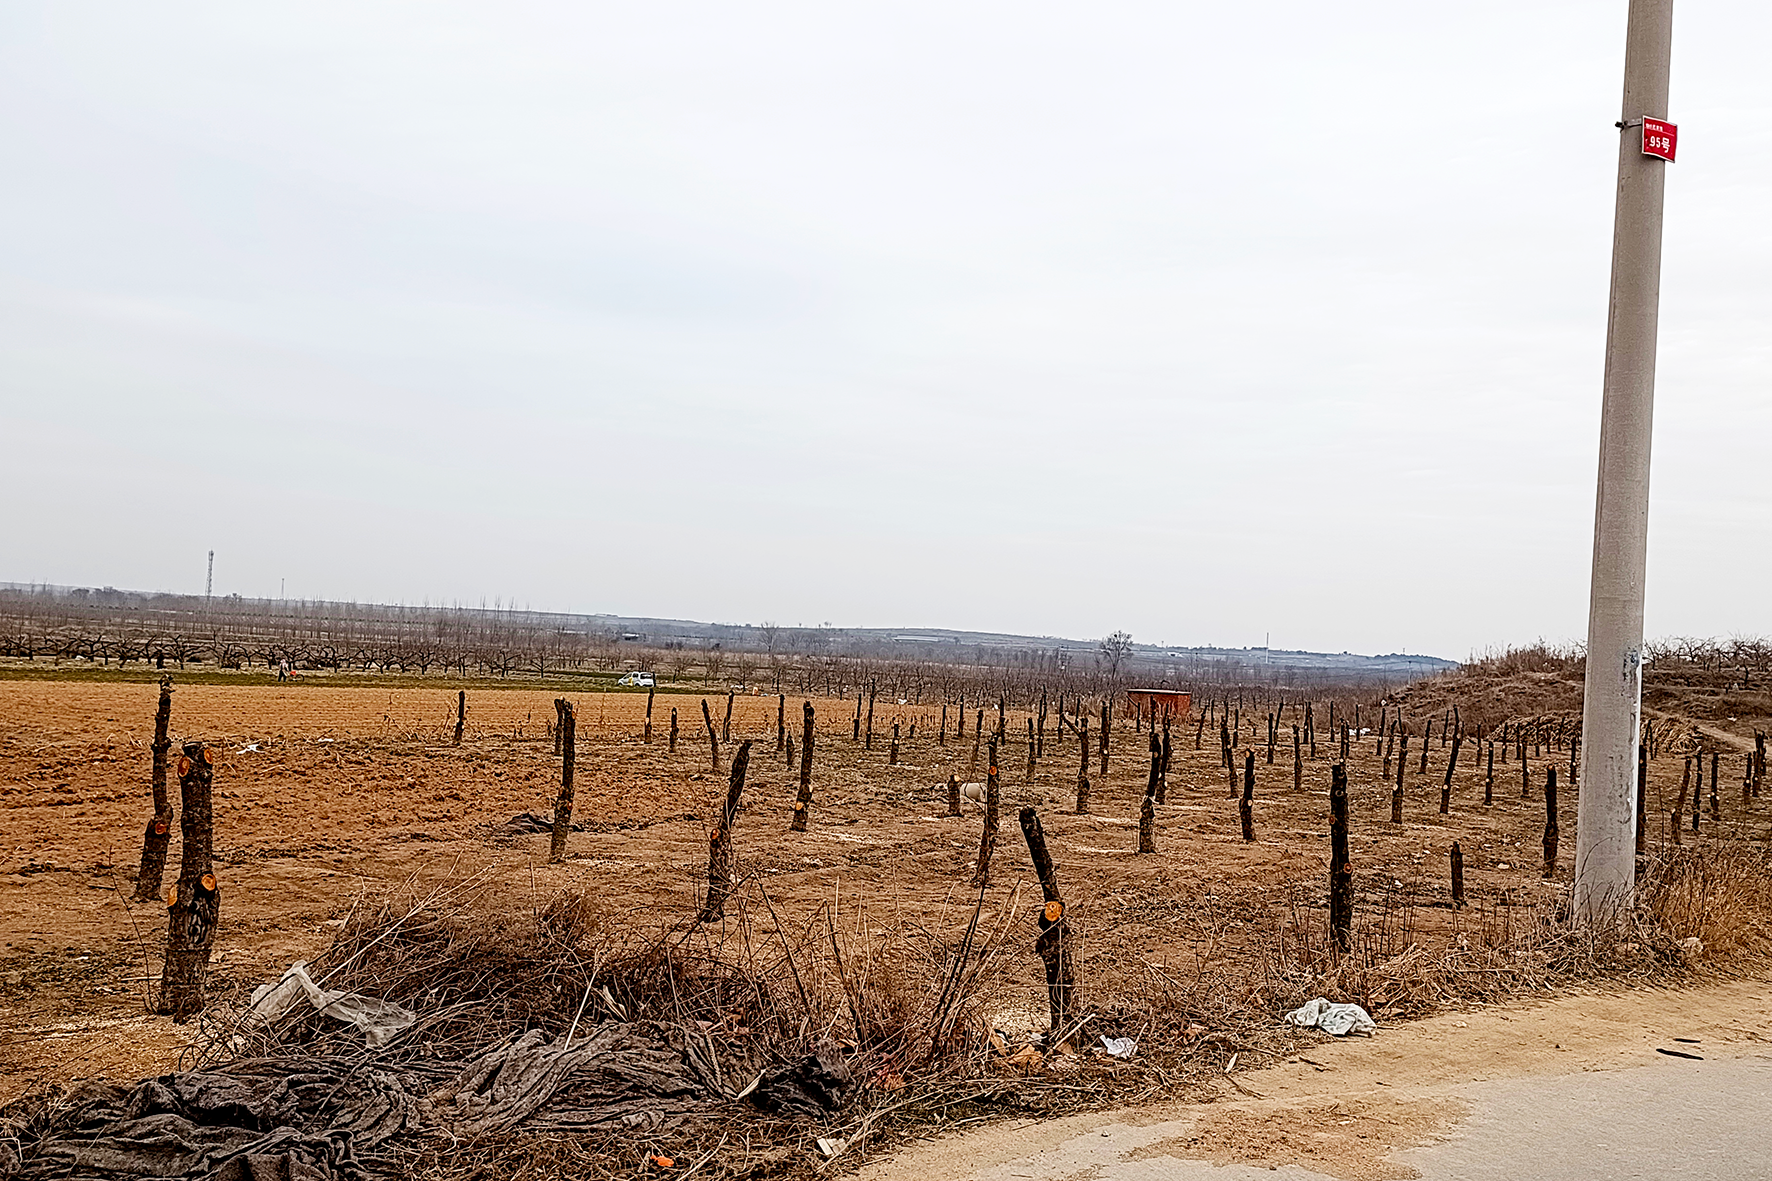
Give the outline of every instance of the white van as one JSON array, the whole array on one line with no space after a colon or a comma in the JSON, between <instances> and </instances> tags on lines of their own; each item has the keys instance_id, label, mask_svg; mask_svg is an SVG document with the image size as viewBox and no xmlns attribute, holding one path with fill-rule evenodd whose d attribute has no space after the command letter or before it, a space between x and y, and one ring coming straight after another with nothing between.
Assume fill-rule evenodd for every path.
<instances>
[{"instance_id":1,"label":"white van","mask_svg":"<svg viewBox=\"0 0 1772 1181\"><path fill-rule=\"evenodd\" d=\"M617 683L622 686L634 686L651 688L655 686L654 675L648 672L630 672L622 677Z\"/></svg>"}]
</instances>

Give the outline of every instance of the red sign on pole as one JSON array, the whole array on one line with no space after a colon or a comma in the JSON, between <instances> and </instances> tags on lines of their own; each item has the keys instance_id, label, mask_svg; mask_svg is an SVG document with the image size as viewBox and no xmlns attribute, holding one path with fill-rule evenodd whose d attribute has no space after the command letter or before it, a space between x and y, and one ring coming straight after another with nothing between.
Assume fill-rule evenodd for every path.
<instances>
[{"instance_id":1,"label":"red sign on pole","mask_svg":"<svg viewBox=\"0 0 1772 1181\"><path fill-rule=\"evenodd\" d=\"M1669 122L1645 117L1642 122L1642 151L1644 155L1656 157L1674 163L1677 144L1677 126Z\"/></svg>"}]
</instances>

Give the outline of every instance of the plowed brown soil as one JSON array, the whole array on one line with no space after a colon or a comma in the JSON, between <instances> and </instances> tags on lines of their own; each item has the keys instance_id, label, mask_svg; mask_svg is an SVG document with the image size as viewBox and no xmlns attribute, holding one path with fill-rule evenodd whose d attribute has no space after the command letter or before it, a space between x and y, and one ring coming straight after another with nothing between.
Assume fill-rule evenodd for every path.
<instances>
[{"instance_id":1,"label":"plowed brown soil","mask_svg":"<svg viewBox=\"0 0 1772 1181\"><path fill-rule=\"evenodd\" d=\"M216 774L215 842L223 902L212 989L244 989L325 948L346 910L364 893L486 870L506 906L526 908L561 886L592 890L621 921L668 924L693 910L706 858L707 826L726 781L711 771L698 693L659 693L651 745L640 741L644 694L578 694L577 821L566 864L546 865L547 836L512 833L514 814L551 811L560 771L548 735L553 693L470 684L466 741L450 745L456 687L381 689L310 683L177 686L172 717L175 740L197 739L226 754ZM164 938L164 907L129 902L148 803L154 685L0 680L0 1102L46 1081L149 1075L172 1067L190 1031L143 1010ZM991 894L1002 902L1031 885L1032 869L1014 819L1019 806L1039 806L1083 945L1080 974L1085 992L1128 994L1217 950L1266 938L1280 915L1319 925L1327 864L1328 742L1306 763L1304 791L1292 790L1290 728L1272 766L1259 746L1255 844L1245 844L1211 733L1196 752L1192 725L1177 729L1168 804L1159 809L1156 855L1134 856L1137 808L1148 766L1144 735L1117 724L1108 775L1093 765L1092 815L1071 814L1078 746L1052 736L1030 782L1021 716L1010 714L1003 764L1004 825ZM820 701L812 832L787 833L796 776L774 751L776 698L739 696L732 737L757 741L737 835L740 874L761 879L784 917L809 914L839 891L897 922L960 923L979 831L978 809L947 819L940 783L951 770L968 777L973 743L932 737L933 710L880 702L871 751L851 739L854 701ZM1446 899L1447 850L1460 839L1472 901L1534 903L1562 887L1569 837L1558 882L1539 881L1540 763L1522 800L1517 764L1496 765L1496 806L1482 806L1482 769L1466 747L1448 819L1437 814L1447 750L1435 739L1424 776L1412 742L1405 824L1393 826L1370 739L1357 744L1352 764L1355 866L1364 907L1389 890L1410 900L1418 929L1448 933L1458 921ZM1044 1016L1041 968L1028 954L1021 1004L1035 1026ZM1676 758L1654 768L1656 793L1678 784ZM898 766L886 761L893 719L905 725ZM666 742L671 707L679 709L681 734L674 754ZM1564 833L1573 834L1574 793L1564 794ZM789 730L797 735L801 698L788 698ZM708 697L718 725L725 695Z\"/></svg>"}]
</instances>

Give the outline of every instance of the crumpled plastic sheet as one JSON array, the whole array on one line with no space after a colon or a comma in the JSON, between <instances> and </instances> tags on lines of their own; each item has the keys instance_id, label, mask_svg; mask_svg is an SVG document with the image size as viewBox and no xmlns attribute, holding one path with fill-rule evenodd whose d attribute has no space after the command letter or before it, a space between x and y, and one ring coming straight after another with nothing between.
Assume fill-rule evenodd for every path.
<instances>
[{"instance_id":1,"label":"crumpled plastic sheet","mask_svg":"<svg viewBox=\"0 0 1772 1181\"><path fill-rule=\"evenodd\" d=\"M417 1020L417 1014L397 1004L355 993L321 989L308 974L305 961L298 961L291 966L276 984L262 985L253 992L244 1018L248 1023L271 1024L306 1002L325 1015L347 1023L363 1033L367 1048L381 1047Z\"/></svg>"},{"instance_id":2,"label":"crumpled plastic sheet","mask_svg":"<svg viewBox=\"0 0 1772 1181\"><path fill-rule=\"evenodd\" d=\"M1287 1013L1284 1018L1287 1023L1303 1027L1314 1027L1336 1036L1343 1036L1350 1033L1373 1034L1377 1028L1375 1021L1361 1006L1349 1003L1333 1003L1319 996L1295 1010Z\"/></svg>"},{"instance_id":3,"label":"crumpled plastic sheet","mask_svg":"<svg viewBox=\"0 0 1772 1181\"><path fill-rule=\"evenodd\" d=\"M1112 1057L1123 1060L1132 1058L1137 1052L1137 1043L1133 1038L1119 1038L1101 1035L1100 1040L1106 1050Z\"/></svg>"},{"instance_id":4,"label":"crumpled plastic sheet","mask_svg":"<svg viewBox=\"0 0 1772 1181\"><path fill-rule=\"evenodd\" d=\"M421 1101L410 1080L343 1058L248 1059L220 1070L167 1075L129 1087L91 1083L76 1089L52 1111L53 1126L41 1137L21 1136L22 1155L8 1162L0 1152L0 1175L15 1181L48 1181L69 1178L116 1181L126 1178L200 1178L210 1181L328 1181L376 1174L374 1149L418 1120Z\"/></svg>"}]
</instances>

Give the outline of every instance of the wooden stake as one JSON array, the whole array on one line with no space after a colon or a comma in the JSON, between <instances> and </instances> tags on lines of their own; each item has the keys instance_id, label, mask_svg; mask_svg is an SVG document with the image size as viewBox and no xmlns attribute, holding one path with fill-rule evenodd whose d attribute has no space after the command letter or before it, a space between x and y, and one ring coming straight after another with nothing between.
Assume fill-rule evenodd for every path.
<instances>
[{"instance_id":1,"label":"wooden stake","mask_svg":"<svg viewBox=\"0 0 1772 1181\"><path fill-rule=\"evenodd\" d=\"M776 751L782 751L787 741L785 721L785 694L778 694L778 724L776 746Z\"/></svg>"},{"instance_id":2,"label":"wooden stake","mask_svg":"<svg viewBox=\"0 0 1772 1181\"><path fill-rule=\"evenodd\" d=\"M465 689L458 691L458 712L453 735L453 745L460 746L465 726L466 698Z\"/></svg>"},{"instance_id":3,"label":"wooden stake","mask_svg":"<svg viewBox=\"0 0 1772 1181\"><path fill-rule=\"evenodd\" d=\"M1451 892L1454 908L1463 908L1465 904L1464 889L1463 856L1460 844L1455 840L1450 849Z\"/></svg>"},{"instance_id":4,"label":"wooden stake","mask_svg":"<svg viewBox=\"0 0 1772 1181\"><path fill-rule=\"evenodd\" d=\"M721 730L721 742L730 742L730 723L733 710L734 698L734 691L729 689ZM718 770L717 764L714 769Z\"/></svg>"},{"instance_id":5,"label":"wooden stake","mask_svg":"<svg viewBox=\"0 0 1772 1181\"><path fill-rule=\"evenodd\" d=\"M679 733L678 714L677 708L673 707L671 711L670 726L668 740L668 753L674 753Z\"/></svg>"},{"instance_id":6,"label":"wooden stake","mask_svg":"<svg viewBox=\"0 0 1772 1181\"><path fill-rule=\"evenodd\" d=\"M655 694L656 690L655 686L649 686L643 730L643 743L650 744L652 740L652 720Z\"/></svg>"}]
</instances>

